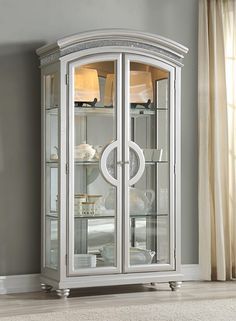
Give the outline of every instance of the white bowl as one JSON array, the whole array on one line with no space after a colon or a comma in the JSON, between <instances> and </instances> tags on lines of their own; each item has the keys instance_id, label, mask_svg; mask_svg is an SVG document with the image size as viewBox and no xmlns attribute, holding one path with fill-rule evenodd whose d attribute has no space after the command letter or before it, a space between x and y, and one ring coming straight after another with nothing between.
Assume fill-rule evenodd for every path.
<instances>
[{"instance_id":1,"label":"white bowl","mask_svg":"<svg viewBox=\"0 0 236 321\"><path fill-rule=\"evenodd\" d=\"M90 160L95 156L96 150L92 148L92 146L88 144L81 144L79 145L74 147L74 155L75 159L80 160Z\"/></svg>"}]
</instances>

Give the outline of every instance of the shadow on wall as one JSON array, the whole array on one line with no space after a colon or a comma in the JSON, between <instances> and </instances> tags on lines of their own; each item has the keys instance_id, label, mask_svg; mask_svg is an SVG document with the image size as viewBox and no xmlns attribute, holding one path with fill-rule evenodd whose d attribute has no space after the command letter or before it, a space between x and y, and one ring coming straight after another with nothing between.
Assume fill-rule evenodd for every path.
<instances>
[{"instance_id":1,"label":"shadow on wall","mask_svg":"<svg viewBox=\"0 0 236 321\"><path fill-rule=\"evenodd\" d=\"M7 45L0 46L0 163L0 275L5 275L29 273L36 273L40 271L40 151L40 71L38 58L35 53L35 49L41 46L42 42L38 43Z\"/></svg>"}]
</instances>

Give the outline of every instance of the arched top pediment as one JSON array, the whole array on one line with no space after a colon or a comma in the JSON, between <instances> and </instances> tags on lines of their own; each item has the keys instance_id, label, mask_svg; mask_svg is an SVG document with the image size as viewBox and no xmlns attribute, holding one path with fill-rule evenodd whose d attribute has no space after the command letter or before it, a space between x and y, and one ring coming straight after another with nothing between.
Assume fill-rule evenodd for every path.
<instances>
[{"instance_id":1,"label":"arched top pediment","mask_svg":"<svg viewBox=\"0 0 236 321\"><path fill-rule=\"evenodd\" d=\"M80 33L67 37L61 39L52 44L46 45L38 49L37 53L40 57L41 61L41 65L45 65L74 52L91 49L98 47L109 47L116 48L116 47L137 49L145 51L149 51L160 56L164 57L177 65L182 66L182 62L184 55L189 51L186 47L176 42L157 35L133 30L117 29L105 29L101 30L97 30Z\"/></svg>"}]
</instances>

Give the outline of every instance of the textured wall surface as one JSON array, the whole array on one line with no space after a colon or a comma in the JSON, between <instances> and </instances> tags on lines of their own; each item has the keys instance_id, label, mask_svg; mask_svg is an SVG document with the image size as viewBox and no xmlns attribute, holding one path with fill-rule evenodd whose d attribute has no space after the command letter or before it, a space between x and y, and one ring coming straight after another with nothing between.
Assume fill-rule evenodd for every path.
<instances>
[{"instance_id":1,"label":"textured wall surface","mask_svg":"<svg viewBox=\"0 0 236 321\"><path fill-rule=\"evenodd\" d=\"M38 1L24 0L0 0L0 7L0 220L0 275L36 273L40 272L40 75L35 49L46 43L54 41L68 35L93 29L108 28L126 28L155 33L179 42L188 47L190 51L184 62L182 89L182 263L198 263L197 179L197 4L197 0L90 0L42 0Z\"/></svg>"}]
</instances>

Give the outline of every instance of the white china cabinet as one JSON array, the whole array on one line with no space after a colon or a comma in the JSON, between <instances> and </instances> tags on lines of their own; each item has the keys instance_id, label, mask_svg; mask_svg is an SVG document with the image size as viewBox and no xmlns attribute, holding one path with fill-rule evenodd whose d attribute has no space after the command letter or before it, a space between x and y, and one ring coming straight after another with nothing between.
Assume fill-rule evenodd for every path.
<instances>
[{"instance_id":1,"label":"white china cabinet","mask_svg":"<svg viewBox=\"0 0 236 321\"><path fill-rule=\"evenodd\" d=\"M108 285L168 282L172 290L179 289L181 282L180 259L180 216L181 212L180 195L180 169L181 165L180 152L180 99L182 59L187 50L184 46L159 36L133 31L115 29L89 32L68 37L38 49L37 53L40 57L42 99L41 103L42 111L42 259L41 276L42 288L47 291L54 287L60 297L68 297L71 288L91 287Z\"/></svg>"}]
</instances>

